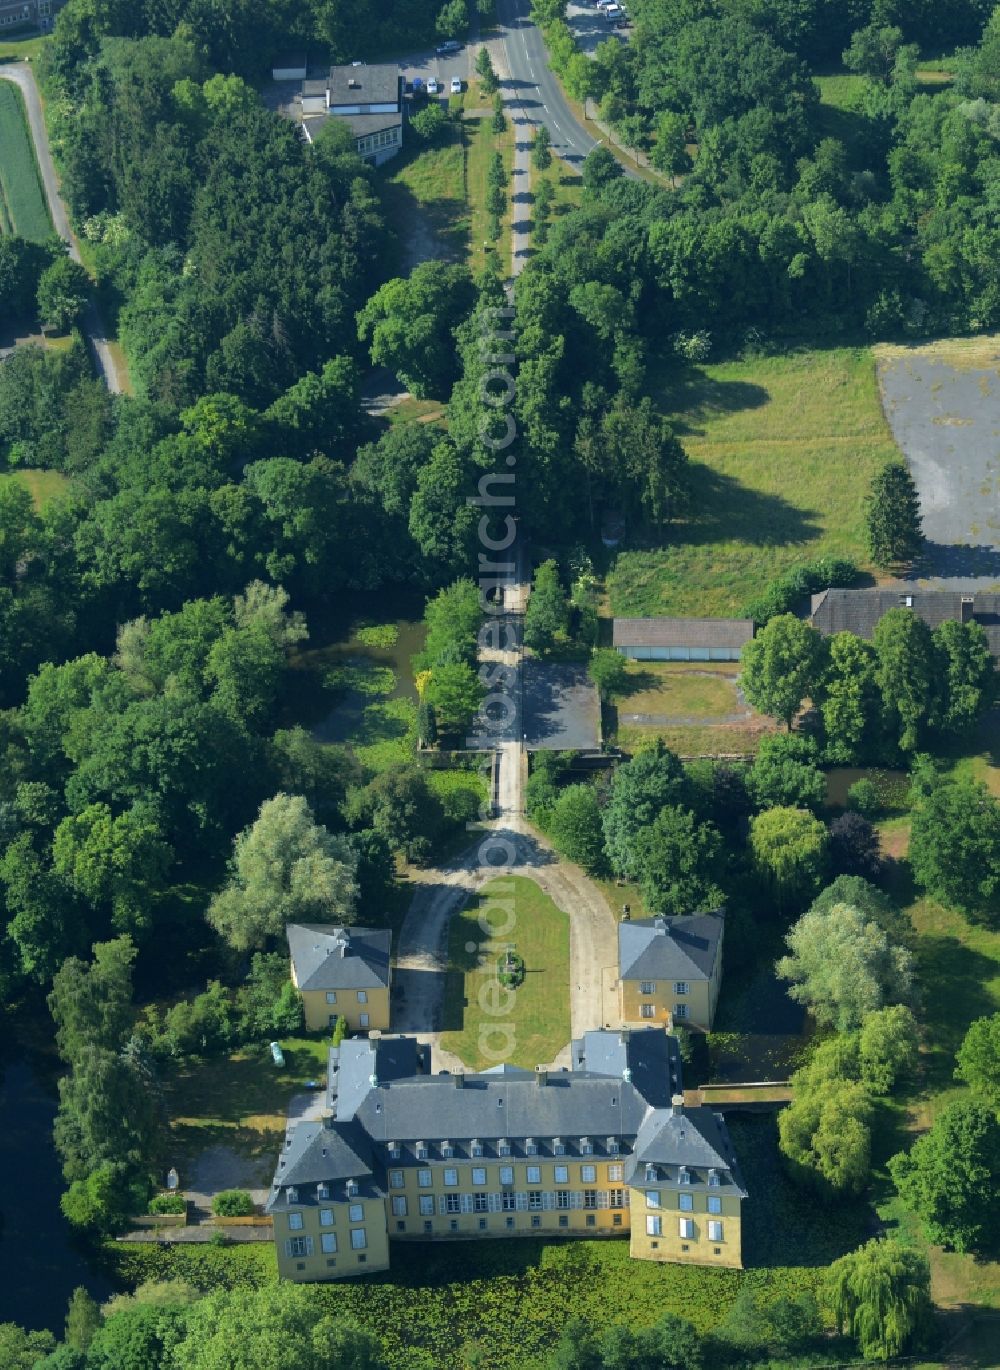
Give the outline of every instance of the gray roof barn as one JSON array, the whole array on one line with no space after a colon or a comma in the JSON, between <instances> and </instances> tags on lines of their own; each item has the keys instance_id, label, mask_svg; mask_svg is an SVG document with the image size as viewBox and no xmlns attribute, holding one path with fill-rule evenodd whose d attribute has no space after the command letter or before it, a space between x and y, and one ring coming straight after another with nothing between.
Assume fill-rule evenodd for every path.
<instances>
[{"instance_id":1,"label":"gray roof barn","mask_svg":"<svg viewBox=\"0 0 1000 1370\"><path fill-rule=\"evenodd\" d=\"M619 977L624 980L677 980L710 979L717 960L724 927L724 914L720 911L671 918L657 917L652 919L623 921L618 926L619 952Z\"/></svg>"},{"instance_id":2,"label":"gray roof barn","mask_svg":"<svg viewBox=\"0 0 1000 1370\"><path fill-rule=\"evenodd\" d=\"M549 1156L629 1158L632 1173L639 1163L688 1168L693 1183L709 1183L710 1168L723 1191L745 1193L723 1121L708 1108L683 1106L680 1056L676 1039L653 1027L629 1031L594 1030L571 1044L572 1069L531 1071L503 1064L485 1072L457 1075L428 1073L429 1051L411 1038L376 1035L346 1040L330 1051L326 1119L290 1126L274 1177L268 1211L313 1199L300 1186L324 1186L354 1179L361 1188L385 1189L387 1168L477 1158ZM289 1185L298 1191L289 1201Z\"/></svg>"},{"instance_id":3,"label":"gray roof barn","mask_svg":"<svg viewBox=\"0 0 1000 1370\"><path fill-rule=\"evenodd\" d=\"M687 618L650 617L646 618L615 618L613 622L613 647L701 647L740 648L753 638L753 620L747 619Z\"/></svg>"},{"instance_id":4,"label":"gray roof barn","mask_svg":"<svg viewBox=\"0 0 1000 1370\"><path fill-rule=\"evenodd\" d=\"M374 989L387 987L390 982L390 953L391 935L388 929L372 929L320 924L287 924L286 932L295 982L300 991L318 991L344 989Z\"/></svg>"},{"instance_id":5,"label":"gray roof barn","mask_svg":"<svg viewBox=\"0 0 1000 1370\"><path fill-rule=\"evenodd\" d=\"M1000 660L1000 594L924 590L916 589L829 589L812 597L811 616L814 626L825 636L846 630L869 641L879 621L890 609L902 607L910 610L933 629L948 621L965 622L975 620L984 628L992 655Z\"/></svg>"}]
</instances>

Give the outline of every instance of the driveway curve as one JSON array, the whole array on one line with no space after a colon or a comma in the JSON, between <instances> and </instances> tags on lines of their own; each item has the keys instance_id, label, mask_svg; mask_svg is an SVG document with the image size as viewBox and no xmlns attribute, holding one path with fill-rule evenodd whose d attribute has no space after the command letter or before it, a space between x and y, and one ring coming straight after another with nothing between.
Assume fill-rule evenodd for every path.
<instances>
[{"instance_id":1,"label":"driveway curve","mask_svg":"<svg viewBox=\"0 0 1000 1370\"><path fill-rule=\"evenodd\" d=\"M484 827L482 839L446 867L410 871L416 889L400 935L395 976L398 996L393 1015L393 1030L414 1035L431 1046L433 1069L464 1070L464 1062L440 1046L445 978L448 962L448 935L451 918L484 884L500 875L525 877L535 882L570 918L570 984L572 1037L601 1026L618 1024L616 995L617 923L603 894L578 866L560 857L518 815L510 815L498 824ZM511 843L515 856L510 863L499 866L486 864L485 838ZM568 1045L556 1061L568 1060Z\"/></svg>"},{"instance_id":2,"label":"driveway curve","mask_svg":"<svg viewBox=\"0 0 1000 1370\"><path fill-rule=\"evenodd\" d=\"M0 78L9 81L18 87L23 97L39 170L46 195L53 224L58 235L68 244L70 256L77 262L81 261L78 245L59 192L59 183L51 155L37 83L30 67L20 63L0 65ZM108 342L108 333L96 303L90 299L84 318L84 330L98 366L109 391L114 394L127 391L127 377L113 355Z\"/></svg>"}]
</instances>

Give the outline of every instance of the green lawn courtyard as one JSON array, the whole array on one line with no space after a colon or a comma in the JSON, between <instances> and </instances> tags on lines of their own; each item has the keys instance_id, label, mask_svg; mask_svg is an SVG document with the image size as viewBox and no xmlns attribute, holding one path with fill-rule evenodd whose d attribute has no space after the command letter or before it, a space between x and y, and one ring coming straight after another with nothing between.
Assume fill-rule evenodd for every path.
<instances>
[{"instance_id":1,"label":"green lawn courtyard","mask_svg":"<svg viewBox=\"0 0 1000 1370\"><path fill-rule=\"evenodd\" d=\"M569 919L532 880L516 876L490 881L461 913L451 919L449 942L449 965L445 994L443 1047L459 1056L469 1069L483 1069L503 1062L528 1068L551 1061L570 1041L569 980ZM511 944L524 960L526 972L523 983L511 993L499 987L497 963Z\"/></svg>"}]
</instances>

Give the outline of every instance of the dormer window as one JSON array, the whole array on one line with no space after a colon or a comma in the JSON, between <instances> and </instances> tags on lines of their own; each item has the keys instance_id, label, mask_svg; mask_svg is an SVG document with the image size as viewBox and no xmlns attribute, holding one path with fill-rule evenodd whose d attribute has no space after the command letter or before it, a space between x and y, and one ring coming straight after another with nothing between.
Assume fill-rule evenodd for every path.
<instances>
[{"instance_id":1,"label":"dormer window","mask_svg":"<svg viewBox=\"0 0 1000 1370\"><path fill-rule=\"evenodd\" d=\"M680 1167L678 1174L678 1184L688 1184L692 1183L692 1179L690 1171L685 1167Z\"/></svg>"},{"instance_id":2,"label":"dormer window","mask_svg":"<svg viewBox=\"0 0 1000 1370\"><path fill-rule=\"evenodd\" d=\"M645 1168L645 1176L646 1182L655 1182L658 1178L657 1167L653 1164L647 1164Z\"/></svg>"},{"instance_id":3,"label":"dormer window","mask_svg":"<svg viewBox=\"0 0 1000 1370\"><path fill-rule=\"evenodd\" d=\"M328 1184L324 1182L317 1183L317 1198L325 1200L330 1198L330 1188Z\"/></svg>"},{"instance_id":4,"label":"dormer window","mask_svg":"<svg viewBox=\"0 0 1000 1370\"><path fill-rule=\"evenodd\" d=\"M428 1160L428 1149L427 1144L423 1141L417 1141L415 1148L415 1152L417 1160Z\"/></svg>"},{"instance_id":5,"label":"dormer window","mask_svg":"<svg viewBox=\"0 0 1000 1370\"><path fill-rule=\"evenodd\" d=\"M708 1174L708 1183L710 1187L717 1187L721 1185L721 1177L718 1171L714 1169L711 1169Z\"/></svg>"},{"instance_id":6,"label":"dormer window","mask_svg":"<svg viewBox=\"0 0 1000 1370\"><path fill-rule=\"evenodd\" d=\"M509 1139L505 1138L501 1138L498 1144L498 1155L509 1157L511 1154L511 1149Z\"/></svg>"},{"instance_id":7,"label":"dormer window","mask_svg":"<svg viewBox=\"0 0 1000 1370\"><path fill-rule=\"evenodd\" d=\"M525 1155L534 1156L538 1154L538 1148L534 1139L529 1137L525 1139Z\"/></svg>"},{"instance_id":8,"label":"dormer window","mask_svg":"<svg viewBox=\"0 0 1000 1370\"><path fill-rule=\"evenodd\" d=\"M566 1154L566 1148L565 1144L561 1138L557 1137L552 1139L552 1149L553 1155L562 1156Z\"/></svg>"},{"instance_id":9,"label":"dormer window","mask_svg":"<svg viewBox=\"0 0 1000 1370\"><path fill-rule=\"evenodd\" d=\"M482 1158L484 1155L484 1149L480 1139L472 1139L470 1148L472 1157L475 1158Z\"/></svg>"},{"instance_id":10,"label":"dormer window","mask_svg":"<svg viewBox=\"0 0 1000 1370\"><path fill-rule=\"evenodd\" d=\"M617 1137L609 1136L606 1140L606 1147L609 1154L614 1155L618 1155L619 1151L619 1140Z\"/></svg>"},{"instance_id":11,"label":"dormer window","mask_svg":"<svg viewBox=\"0 0 1000 1370\"><path fill-rule=\"evenodd\" d=\"M299 1201L298 1188L291 1186L287 1188L286 1193L287 1201L293 1204L297 1204Z\"/></svg>"},{"instance_id":12,"label":"dormer window","mask_svg":"<svg viewBox=\"0 0 1000 1370\"><path fill-rule=\"evenodd\" d=\"M393 1141L389 1143L389 1152L391 1159L396 1160L400 1159L401 1151L398 1141Z\"/></svg>"},{"instance_id":13,"label":"dormer window","mask_svg":"<svg viewBox=\"0 0 1000 1370\"><path fill-rule=\"evenodd\" d=\"M347 1180L346 1189L347 1197L357 1197L359 1190L358 1182L353 1179Z\"/></svg>"},{"instance_id":14,"label":"dormer window","mask_svg":"<svg viewBox=\"0 0 1000 1370\"><path fill-rule=\"evenodd\" d=\"M580 1142L580 1155L592 1155L594 1151L593 1143L590 1137L581 1137Z\"/></svg>"},{"instance_id":15,"label":"dormer window","mask_svg":"<svg viewBox=\"0 0 1000 1370\"><path fill-rule=\"evenodd\" d=\"M441 1144L441 1154L444 1159L454 1159L455 1151L454 1147L450 1141L443 1141Z\"/></svg>"}]
</instances>

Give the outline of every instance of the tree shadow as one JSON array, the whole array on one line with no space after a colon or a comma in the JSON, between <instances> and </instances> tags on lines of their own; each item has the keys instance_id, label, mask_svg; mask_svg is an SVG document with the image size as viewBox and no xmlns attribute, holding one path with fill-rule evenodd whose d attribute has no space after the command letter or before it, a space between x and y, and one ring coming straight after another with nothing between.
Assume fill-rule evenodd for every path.
<instances>
[{"instance_id":1,"label":"tree shadow","mask_svg":"<svg viewBox=\"0 0 1000 1370\"><path fill-rule=\"evenodd\" d=\"M1000 582L1000 547L993 544L942 543L926 539L921 555L903 581L917 581L929 578L980 578ZM984 615L977 612L977 619L986 627L996 627L1000 622L1000 615Z\"/></svg>"},{"instance_id":2,"label":"tree shadow","mask_svg":"<svg viewBox=\"0 0 1000 1370\"><path fill-rule=\"evenodd\" d=\"M922 1057L928 1087L936 1090L953 1085L954 1058L972 1020L992 1014L996 1005L986 987L996 972L996 961L951 936L925 933L918 940L916 954L919 976L919 989L924 1001L925 1047Z\"/></svg>"},{"instance_id":3,"label":"tree shadow","mask_svg":"<svg viewBox=\"0 0 1000 1370\"><path fill-rule=\"evenodd\" d=\"M675 367L671 365L663 386L668 401L667 410L675 415L683 411L684 417L671 419L674 429L678 435L704 436L705 429L699 426L699 420L706 423L715 416L764 407L770 400L770 392L763 386L749 381L717 379L695 365L681 363Z\"/></svg>"}]
</instances>

